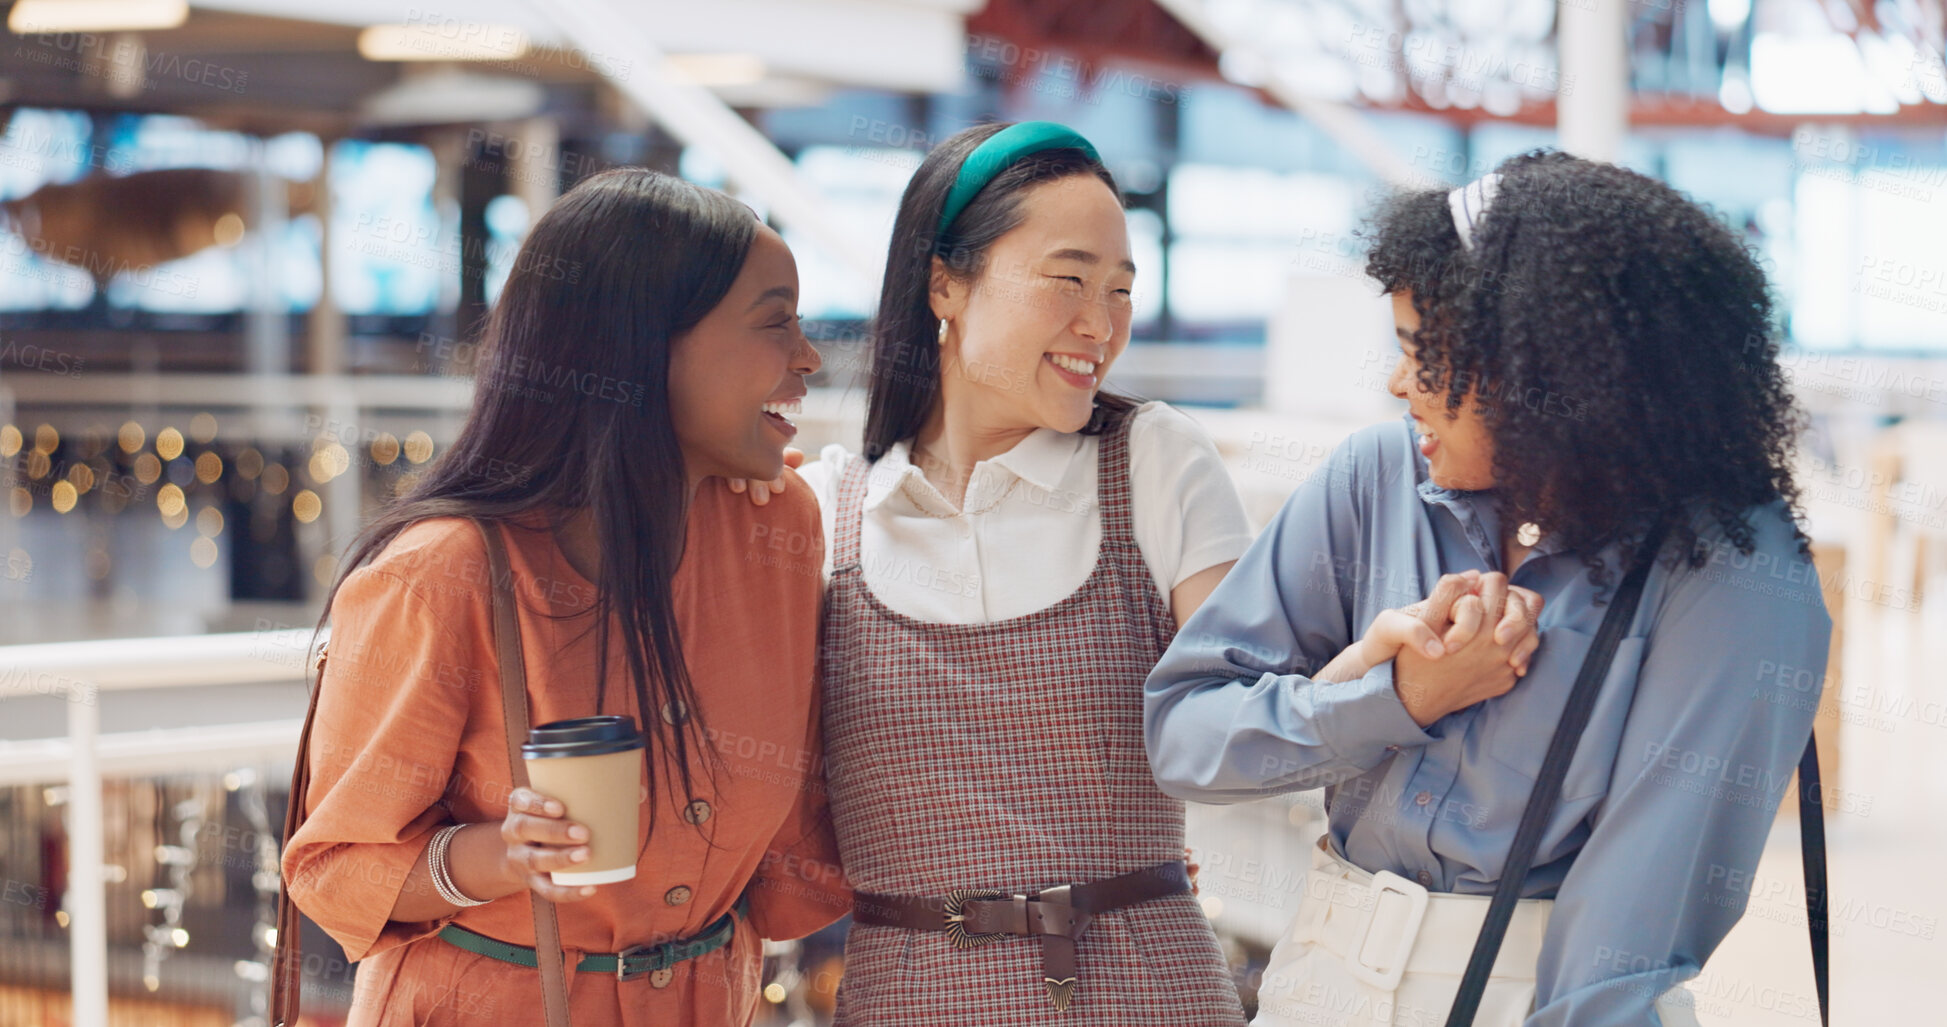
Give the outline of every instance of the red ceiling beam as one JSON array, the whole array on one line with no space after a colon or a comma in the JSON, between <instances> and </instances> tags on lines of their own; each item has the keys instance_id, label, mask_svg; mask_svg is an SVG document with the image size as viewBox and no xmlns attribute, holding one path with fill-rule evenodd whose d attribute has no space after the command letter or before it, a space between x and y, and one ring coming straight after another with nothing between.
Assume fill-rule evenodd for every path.
<instances>
[{"instance_id":1,"label":"red ceiling beam","mask_svg":"<svg viewBox=\"0 0 1947 1027\"><path fill-rule=\"evenodd\" d=\"M1060 54L1076 59L1081 86L1086 89L1110 64L1137 66L1185 86L1223 80L1217 69L1217 54L1152 0L1095 0L1081 4L1058 4L1037 0L990 0L984 9L967 20L967 30L973 37L998 37L1022 49L1013 55L1023 75L1038 73ZM1763 112L1733 113L1716 103L1674 95L1638 94L1632 97L1629 122L1632 127L1733 127L1758 135L1786 137L1806 123L1851 125L1859 128L1932 129L1947 126L1947 104L1909 105L1892 114L1814 115ZM1466 126L1493 121L1553 127L1558 119L1553 101L1529 102L1511 116L1492 115L1482 109L1434 108L1410 90L1399 105L1352 104L1358 109L1424 112ZM1008 78L1009 86L1019 89L1027 80ZM1275 100L1260 92L1263 102L1275 105Z\"/></svg>"}]
</instances>

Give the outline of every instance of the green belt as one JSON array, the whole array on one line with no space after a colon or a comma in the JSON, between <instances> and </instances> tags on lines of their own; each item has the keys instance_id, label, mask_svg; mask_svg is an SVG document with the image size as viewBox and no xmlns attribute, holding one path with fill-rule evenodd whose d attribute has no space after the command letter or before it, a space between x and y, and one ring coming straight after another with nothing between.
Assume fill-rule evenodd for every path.
<instances>
[{"instance_id":1,"label":"green belt","mask_svg":"<svg viewBox=\"0 0 1947 1027\"><path fill-rule=\"evenodd\" d=\"M618 980L632 980L714 951L731 941L738 915L748 916L747 900L740 896L735 908L695 937L653 945L632 946L619 953L593 953L585 955L575 967L577 973L613 974ZM532 968L538 967L535 949L504 942L449 923L437 933L440 939L463 950L512 964Z\"/></svg>"}]
</instances>

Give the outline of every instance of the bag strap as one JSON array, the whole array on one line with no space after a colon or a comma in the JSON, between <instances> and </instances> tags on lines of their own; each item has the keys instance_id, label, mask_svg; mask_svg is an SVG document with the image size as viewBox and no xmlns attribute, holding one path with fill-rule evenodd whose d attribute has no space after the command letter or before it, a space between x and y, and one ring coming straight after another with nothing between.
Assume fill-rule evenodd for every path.
<instances>
[{"instance_id":1,"label":"bag strap","mask_svg":"<svg viewBox=\"0 0 1947 1027\"><path fill-rule=\"evenodd\" d=\"M1641 555L1619 587L1581 667L1513 839L1506 865L1496 887L1446 1023L1448 1027L1471 1026L1547 821L1559 797L1565 773L1590 718L1602 681L1606 678L1615 653L1632 620L1645 583L1665 534L1660 525L1645 538Z\"/></svg>"},{"instance_id":2,"label":"bag strap","mask_svg":"<svg viewBox=\"0 0 1947 1027\"><path fill-rule=\"evenodd\" d=\"M1508 863L1497 885L1447 1022L1447 1027L1471 1027L1546 821L1559 797L1565 773L1592 712L1601 681L1605 680L1616 649L1633 615L1649 570L1663 541L1664 529L1659 527L1646 538L1644 553L1620 587L1583 664L1512 843ZM1829 1025L1829 944L1823 810L1815 738L1809 738L1799 764L1800 825L1808 925L1822 1025Z\"/></svg>"},{"instance_id":3,"label":"bag strap","mask_svg":"<svg viewBox=\"0 0 1947 1027\"><path fill-rule=\"evenodd\" d=\"M500 530L491 522L474 519L486 543L494 620L494 633L499 668L506 742L513 787L527 788L531 782L519 750L530 729L524 661L509 562ZM569 1027L570 1020L566 996L565 963L560 942L556 906L529 889L536 937L536 949L547 1027Z\"/></svg>"},{"instance_id":4,"label":"bag strap","mask_svg":"<svg viewBox=\"0 0 1947 1027\"><path fill-rule=\"evenodd\" d=\"M1799 764L1799 802L1801 845L1808 928L1822 1027L1829 1026L1829 960L1827 868L1823 816L1824 810L1815 734L1808 740Z\"/></svg>"},{"instance_id":5,"label":"bag strap","mask_svg":"<svg viewBox=\"0 0 1947 1027\"><path fill-rule=\"evenodd\" d=\"M530 781L518 749L529 728L525 672L509 562L500 532L489 522L473 519L486 544L503 709L512 786L528 788ZM298 1020L301 998L300 914L286 887L280 887L276 942L272 963L271 1023L276 1027L294 1027ZM564 966L555 905L531 891L537 948L547 1027L570 1027ZM327 656L328 643L317 651L316 675L297 748L280 851L285 850L305 819L310 774L308 753Z\"/></svg>"},{"instance_id":6,"label":"bag strap","mask_svg":"<svg viewBox=\"0 0 1947 1027\"><path fill-rule=\"evenodd\" d=\"M270 1021L274 1027L293 1027L298 1021L302 988L301 915L280 875L275 947L271 965L272 985ZM314 664L315 672L303 726L299 737L279 853L287 851L291 840L304 821L310 773L308 751L327 656L328 642L319 647Z\"/></svg>"}]
</instances>

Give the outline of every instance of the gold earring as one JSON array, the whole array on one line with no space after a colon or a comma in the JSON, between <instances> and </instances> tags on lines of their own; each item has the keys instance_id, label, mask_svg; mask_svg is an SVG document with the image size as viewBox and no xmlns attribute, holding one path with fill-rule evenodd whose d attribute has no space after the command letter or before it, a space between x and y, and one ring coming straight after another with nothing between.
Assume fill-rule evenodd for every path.
<instances>
[{"instance_id":1,"label":"gold earring","mask_svg":"<svg viewBox=\"0 0 1947 1027\"><path fill-rule=\"evenodd\" d=\"M947 319L942 318L939 322L938 332L936 342L940 345L944 345L948 331L948 323Z\"/></svg>"}]
</instances>

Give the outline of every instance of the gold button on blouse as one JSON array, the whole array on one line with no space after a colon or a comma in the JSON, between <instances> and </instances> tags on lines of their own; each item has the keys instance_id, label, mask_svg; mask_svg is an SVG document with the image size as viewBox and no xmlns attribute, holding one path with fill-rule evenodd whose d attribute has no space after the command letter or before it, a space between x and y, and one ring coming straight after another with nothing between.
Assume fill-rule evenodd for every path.
<instances>
[{"instance_id":1,"label":"gold button on blouse","mask_svg":"<svg viewBox=\"0 0 1947 1027\"><path fill-rule=\"evenodd\" d=\"M679 885L668 890L665 895L665 902L672 906L679 906L689 901L693 893L691 887Z\"/></svg>"}]
</instances>

